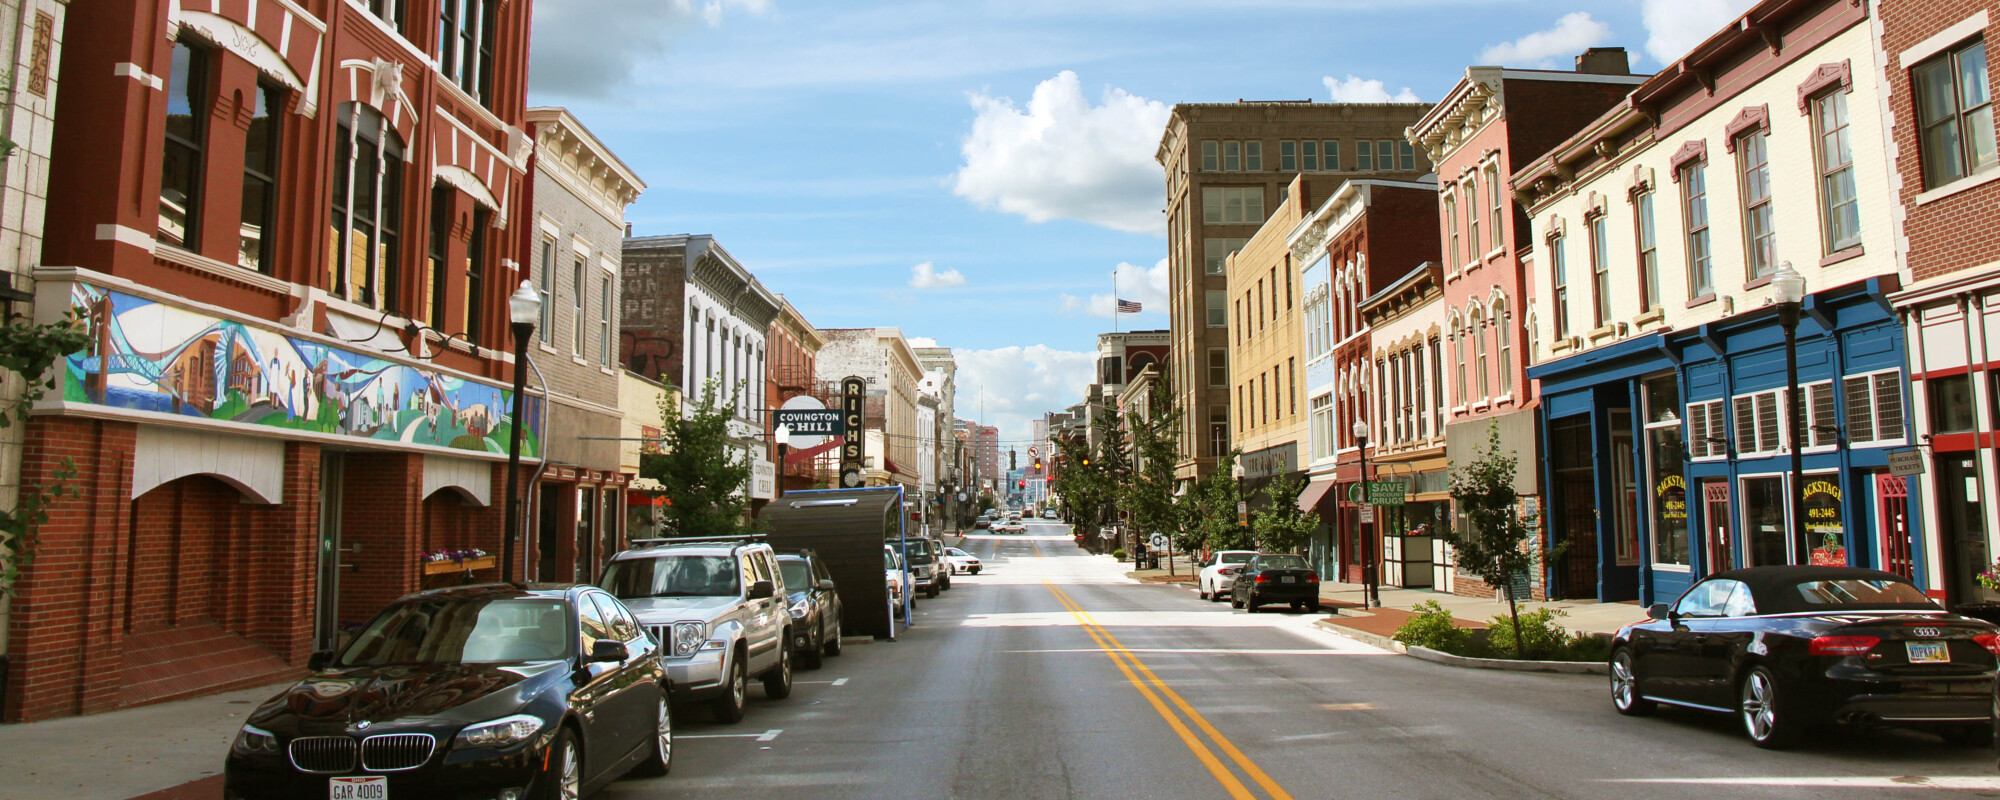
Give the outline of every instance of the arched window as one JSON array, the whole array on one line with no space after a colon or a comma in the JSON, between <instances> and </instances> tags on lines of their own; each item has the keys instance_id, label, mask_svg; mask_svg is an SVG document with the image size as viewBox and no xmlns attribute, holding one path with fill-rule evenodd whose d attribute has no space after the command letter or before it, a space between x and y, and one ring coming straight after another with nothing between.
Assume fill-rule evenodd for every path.
<instances>
[{"instance_id":1,"label":"arched window","mask_svg":"<svg viewBox=\"0 0 2000 800\"><path fill-rule=\"evenodd\" d=\"M1476 372L1476 395L1482 399L1491 397L1489 386L1488 352L1485 333L1483 326L1484 319L1481 310L1475 305L1469 318L1468 333L1474 340L1475 357L1474 368Z\"/></svg>"},{"instance_id":2,"label":"arched window","mask_svg":"<svg viewBox=\"0 0 2000 800\"><path fill-rule=\"evenodd\" d=\"M1513 386L1511 371L1511 324L1504 299L1496 299L1492 312L1492 326L1494 330L1497 355L1497 366L1499 370L1499 395L1504 396L1511 396Z\"/></svg>"}]
</instances>

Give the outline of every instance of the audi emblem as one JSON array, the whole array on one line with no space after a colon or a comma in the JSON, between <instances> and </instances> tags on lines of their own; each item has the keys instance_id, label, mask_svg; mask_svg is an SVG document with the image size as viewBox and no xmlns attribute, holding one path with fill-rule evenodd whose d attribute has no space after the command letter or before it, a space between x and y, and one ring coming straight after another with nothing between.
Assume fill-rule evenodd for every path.
<instances>
[{"instance_id":1,"label":"audi emblem","mask_svg":"<svg viewBox=\"0 0 2000 800\"><path fill-rule=\"evenodd\" d=\"M1917 637L1922 638L1936 638L1944 636L1944 632L1941 628L1931 627L1917 627L1912 629L1913 634Z\"/></svg>"}]
</instances>

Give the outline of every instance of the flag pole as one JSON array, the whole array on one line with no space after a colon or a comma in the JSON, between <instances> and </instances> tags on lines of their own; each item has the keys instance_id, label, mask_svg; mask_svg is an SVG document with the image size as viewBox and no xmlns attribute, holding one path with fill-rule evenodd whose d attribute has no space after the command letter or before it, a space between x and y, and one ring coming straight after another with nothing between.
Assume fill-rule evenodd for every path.
<instances>
[{"instance_id":1,"label":"flag pole","mask_svg":"<svg viewBox=\"0 0 2000 800\"><path fill-rule=\"evenodd\" d=\"M1114 293L1113 291L1114 311L1113 315L1114 323L1114 334L1118 333L1119 329L1119 316L1118 275L1117 270L1115 267L1111 274L1113 281Z\"/></svg>"}]
</instances>

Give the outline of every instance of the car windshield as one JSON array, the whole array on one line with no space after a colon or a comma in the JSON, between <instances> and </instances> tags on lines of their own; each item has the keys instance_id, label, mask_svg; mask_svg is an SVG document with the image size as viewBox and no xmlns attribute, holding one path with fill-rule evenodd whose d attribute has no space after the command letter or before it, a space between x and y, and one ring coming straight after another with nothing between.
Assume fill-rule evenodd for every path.
<instances>
[{"instance_id":1,"label":"car windshield","mask_svg":"<svg viewBox=\"0 0 2000 800\"><path fill-rule=\"evenodd\" d=\"M1807 603L1816 605L1869 606L1888 605L1929 604L1931 600L1911 584L1900 581L1850 578L1842 579L1805 581L1797 585L1796 589Z\"/></svg>"},{"instance_id":2,"label":"car windshield","mask_svg":"<svg viewBox=\"0 0 2000 800\"><path fill-rule=\"evenodd\" d=\"M737 571L734 567L734 559L728 556L671 555L662 557L636 558L615 561L607 571L602 586L620 599L656 598L690 596L728 596L738 593Z\"/></svg>"},{"instance_id":3,"label":"car windshield","mask_svg":"<svg viewBox=\"0 0 2000 800\"><path fill-rule=\"evenodd\" d=\"M810 578L810 570L808 562L803 560L781 559L779 563L781 576L787 589L795 591L808 589L812 587L814 583Z\"/></svg>"},{"instance_id":4,"label":"car windshield","mask_svg":"<svg viewBox=\"0 0 2000 800\"><path fill-rule=\"evenodd\" d=\"M885 560L884 564L885 570L893 570L898 569L895 553L885 550L884 556Z\"/></svg>"},{"instance_id":5,"label":"car windshield","mask_svg":"<svg viewBox=\"0 0 2000 800\"><path fill-rule=\"evenodd\" d=\"M398 665L544 661L569 659L575 634L571 633L567 601L548 598L438 600L412 602L391 606L376 617L343 652L336 665L346 667L368 667Z\"/></svg>"},{"instance_id":6,"label":"car windshield","mask_svg":"<svg viewBox=\"0 0 2000 800\"><path fill-rule=\"evenodd\" d=\"M1225 553L1220 556L1219 563L1226 564L1239 564L1248 562L1255 555L1248 553Z\"/></svg>"},{"instance_id":7,"label":"car windshield","mask_svg":"<svg viewBox=\"0 0 2000 800\"><path fill-rule=\"evenodd\" d=\"M1257 565L1260 569L1304 570L1309 568L1303 558L1295 555L1266 555L1258 558Z\"/></svg>"},{"instance_id":8,"label":"car windshield","mask_svg":"<svg viewBox=\"0 0 2000 800\"><path fill-rule=\"evenodd\" d=\"M970 554L958 548L947 548L945 552L949 555L959 557L969 557Z\"/></svg>"}]
</instances>

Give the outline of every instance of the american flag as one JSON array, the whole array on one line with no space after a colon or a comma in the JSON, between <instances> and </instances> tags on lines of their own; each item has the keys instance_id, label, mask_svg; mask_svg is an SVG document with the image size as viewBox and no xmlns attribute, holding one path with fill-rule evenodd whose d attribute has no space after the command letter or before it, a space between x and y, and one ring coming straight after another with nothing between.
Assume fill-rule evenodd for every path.
<instances>
[{"instance_id":1,"label":"american flag","mask_svg":"<svg viewBox=\"0 0 2000 800\"><path fill-rule=\"evenodd\" d=\"M1142 304L1138 302L1121 299L1117 299L1116 304L1116 309L1117 313L1140 313L1142 310Z\"/></svg>"}]
</instances>

